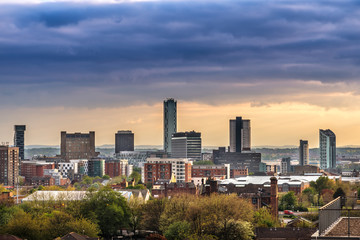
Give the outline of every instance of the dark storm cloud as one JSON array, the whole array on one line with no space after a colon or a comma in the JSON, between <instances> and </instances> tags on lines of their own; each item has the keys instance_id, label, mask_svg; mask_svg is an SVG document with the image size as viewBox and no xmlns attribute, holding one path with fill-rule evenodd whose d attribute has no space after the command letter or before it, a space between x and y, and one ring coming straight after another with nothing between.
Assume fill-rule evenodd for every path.
<instances>
[{"instance_id":1,"label":"dark storm cloud","mask_svg":"<svg viewBox=\"0 0 360 240\"><path fill-rule=\"evenodd\" d=\"M12 97L14 105L37 106L74 105L92 107L97 107L132 104L142 102L151 103L168 96L175 96L180 99L199 101L210 103L235 101L285 101L288 92L295 95L312 89L319 93L337 90L326 85L343 81L345 85L357 81L359 77L360 51L358 30L360 25L357 1L303 1L299 2L279 1L201 1L167 2L162 1L110 4L50 3L27 5L0 5L0 101ZM308 89L297 82L317 81L324 85ZM350 91L345 87L337 91Z\"/></svg>"}]
</instances>

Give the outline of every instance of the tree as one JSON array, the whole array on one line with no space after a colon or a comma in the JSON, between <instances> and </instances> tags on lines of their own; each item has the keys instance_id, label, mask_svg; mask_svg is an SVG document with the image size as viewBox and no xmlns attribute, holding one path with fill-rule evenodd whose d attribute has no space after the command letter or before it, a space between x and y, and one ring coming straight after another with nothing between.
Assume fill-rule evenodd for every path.
<instances>
[{"instance_id":1,"label":"tree","mask_svg":"<svg viewBox=\"0 0 360 240\"><path fill-rule=\"evenodd\" d=\"M129 219L129 211L126 200L120 193L113 190L108 186L105 186L97 192L89 192L89 199L85 201L82 207L82 212L84 217L97 221L101 231L101 235L105 238L109 238L115 235L117 230L123 227L127 227Z\"/></svg>"},{"instance_id":2,"label":"tree","mask_svg":"<svg viewBox=\"0 0 360 240\"><path fill-rule=\"evenodd\" d=\"M290 209L294 210L297 206L297 199L294 192L291 191L281 197L279 207L282 210Z\"/></svg>"},{"instance_id":3,"label":"tree","mask_svg":"<svg viewBox=\"0 0 360 240\"><path fill-rule=\"evenodd\" d=\"M110 178L110 176L108 175L104 175L102 178L102 179L107 180L111 179Z\"/></svg>"},{"instance_id":4,"label":"tree","mask_svg":"<svg viewBox=\"0 0 360 240\"><path fill-rule=\"evenodd\" d=\"M43 234L41 231L43 223L37 221L31 217L31 215L22 211L18 211L12 218L5 227L5 231L6 233L14 235L18 237L30 240L33 240L44 239Z\"/></svg>"},{"instance_id":5,"label":"tree","mask_svg":"<svg viewBox=\"0 0 360 240\"><path fill-rule=\"evenodd\" d=\"M186 221L179 221L171 224L166 231L165 234L166 239L171 240L181 240L186 239L186 238L190 233L190 223L189 223Z\"/></svg>"},{"instance_id":6,"label":"tree","mask_svg":"<svg viewBox=\"0 0 360 240\"><path fill-rule=\"evenodd\" d=\"M257 211L254 214L254 225L257 227L268 227L266 228L273 227L277 227L278 225L278 223L276 222L271 214L271 213L268 208L262 207L264 208L261 208Z\"/></svg>"},{"instance_id":7,"label":"tree","mask_svg":"<svg viewBox=\"0 0 360 240\"><path fill-rule=\"evenodd\" d=\"M144 229L153 230L151 231L161 232L160 227L160 220L161 216L164 212L167 201L166 197L161 199L156 199L150 200L145 203L142 208L142 214L143 212L142 220L141 222Z\"/></svg>"},{"instance_id":8,"label":"tree","mask_svg":"<svg viewBox=\"0 0 360 240\"><path fill-rule=\"evenodd\" d=\"M138 230L141 222L143 213L142 212L142 208L143 202L138 199L132 199L129 203L129 226L132 232L136 235L136 230Z\"/></svg>"},{"instance_id":9,"label":"tree","mask_svg":"<svg viewBox=\"0 0 360 240\"><path fill-rule=\"evenodd\" d=\"M253 239L254 235L251 224L248 222L243 221L239 220L238 221L232 220L230 220L226 229L225 231L224 227L220 232L221 239L226 240L249 240Z\"/></svg>"},{"instance_id":10,"label":"tree","mask_svg":"<svg viewBox=\"0 0 360 240\"><path fill-rule=\"evenodd\" d=\"M133 171L130 175L129 178L134 179L135 179L135 183L138 183L141 179L141 174L137 172Z\"/></svg>"},{"instance_id":11,"label":"tree","mask_svg":"<svg viewBox=\"0 0 360 240\"><path fill-rule=\"evenodd\" d=\"M333 199L335 199L339 197L346 197L346 195L342 188L340 186L339 189L338 187L333 195Z\"/></svg>"},{"instance_id":12,"label":"tree","mask_svg":"<svg viewBox=\"0 0 360 240\"><path fill-rule=\"evenodd\" d=\"M84 218L79 218L81 219L75 219L67 223L67 225L71 232L75 232L91 237L96 238L100 232L99 226L95 223L94 223L89 220Z\"/></svg>"},{"instance_id":13,"label":"tree","mask_svg":"<svg viewBox=\"0 0 360 240\"><path fill-rule=\"evenodd\" d=\"M147 189L146 186L145 186L141 184L138 184L134 186L129 186L125 188L127 189Z\"/></svg>"},{"instance_id":14,"label":"tree","mask_svg":"<svg viewBox=\"0 0 360 240\"><path fill-rule=\"evenodd\" d=\"M320 203L320 199L322 190L327 189L331 189L333 184L333 182L327 177L320 176L316 181L312 181L310 182L310 186L315 189L315 190L318 195L318 200L317 202L319 207Z\"/></svg>"}]
</instances>

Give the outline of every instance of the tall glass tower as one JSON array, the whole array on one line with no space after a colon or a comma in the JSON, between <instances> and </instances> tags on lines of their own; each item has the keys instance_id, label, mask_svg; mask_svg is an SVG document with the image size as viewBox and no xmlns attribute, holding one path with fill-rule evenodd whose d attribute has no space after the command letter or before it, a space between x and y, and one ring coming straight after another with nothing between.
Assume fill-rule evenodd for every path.
<instances>
[{"instance_id":1,"label":"tall glass tower","mask_svg":"<svg viewBox=\"0 0 360 240\"><path fill-rule=\"evenodd\" d=\"M299 165L303 166L305 165L309 165L309 148L308 141L306 140L300 140L299 155Z\"/></svg>"},{"instance_id":2,"label":"tall glass tower","mask_svg":"<svg viewBox=\"0 0 360 240\"><path fill-rule=\"evenodd\" d=\"M169 98L164 101L164 151L168 153L171 153L171 143L172 135L177 132L177 103L173 98Z\"/></svg>"},{"instance_id":3,"label":"tall glass tower","mask_svg":"<svg viewBox=\"0 0 360 240\"><path fill-rule=\"evenodd\" d=\"M330 129L324 130L320 129L319 132L319 136L320 164L320 168L323 169L331 169L336 168L336 137L334 133Z\"/></svg>"},{"instance_id":4,"label":"tall glass tower","mask_svg":"<svg viewBox=\"0 0 360 240\"><path fill-rule=\"evenodd\" d=\"M19 157L22 161L24 158L24 144L25 146L24 137L24 133L26 129L26 125L15 125L14 128L15 132L14 137L14 145L15 147L19 147Z\"/></svg>"}]
</instances>

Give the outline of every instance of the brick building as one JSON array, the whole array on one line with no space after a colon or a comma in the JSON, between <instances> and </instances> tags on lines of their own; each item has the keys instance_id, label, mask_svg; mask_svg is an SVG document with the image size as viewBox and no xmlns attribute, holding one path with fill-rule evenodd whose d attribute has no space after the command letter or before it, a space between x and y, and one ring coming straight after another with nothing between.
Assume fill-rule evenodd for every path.
<instances>
[{"instance_id":1,"label":"brick building","mask_svg":"<svg viewBox=\"0 0 360 240\"><path fill-rule=\"evenodd\" d=\"M149 184L147 183L154 184L156 180L161 179L171 179L173 176L176 180L176 182L191 182L191 176L192 162L187 159L162 158L148 158L142 169L142 179L144 183Z\"/></svg>"},{"instance_id":2,"label":"brick building","mask_svg":"<svg viewBox=\"0 0 360 240\"><path fill-rule=\"evenodd\" d=\"M231 169L230 172L230 178L235 178L243 176L248 176L248 168L238 168L234 169Z\"/></svg>"},{"instance_id":3,"label":"brick building","mask_svg":"<svg viewBox=\"0 0 360 240\"><path fill-rule=\"evenodd\" d=\"M25 177L25 182L30 184L30 181L32 177L43 177L44 175L44 169L55 169L55 163L49 163L41 161L22 161L21 166L22 172L22 176Z\"/></svg>"},{"instance_id":4,"label":"brick building","mask_svg":"<svg viewBox=\"0 0 360 240\"><path fill-rule=\"evenodd\" d=\"M28 182L31 186L51 186L55 185L55 179L50 176L34 176L29 179Z\"/></svg>"},{"instance_id":5,"label":"brick building","mask_svg":"<svg viewBox=\"0 0 360 240\"><path fill-rule=\"evenodd\" d=\"M228 173L229 165L193 165L192 168L192 172L191 176L194 177L211 177L229 175ZM226 177L228 178L230 176Z\"/></svg>"},{"instance_id":6,"label":"brick building","mask_svg":"<svg viewBox=\"0 0 360 240\"><path fill-rule=\"evenodd\" d=\"M88 133L74 133L70 134L65 131L61 131L61 156L65 161L69 161L71 159L90 159L98 156L100 154L97 152L95 152L95 132L91 131Z\"/></svg>"},{"instance_id":7,"label":"brick building","mask_svg":"<svg viewBox=\"0 0 360 240\"><path fill-rule=\"evenodd\" d=\"M19 148L17 147L10 147L6 145L2 145L1 147L0 145L0 184L9 185L15 186L16 185L19 174Z\"/></svg>"},{"instance_id":8,"label":"brick building","mask_svg":"<svg viewBox=\"0 0 360 240\"><path fill-rule=\"evenodd\" d=\"M131 175L133 168L131 167L133 166L128 164L128 160L121 159L123 160L116 159L112 159L110 160L106 160L105 163L105 174L110 176L112 178L118 176L125 176L129 177Z\"/></svg>"}]
</instances>

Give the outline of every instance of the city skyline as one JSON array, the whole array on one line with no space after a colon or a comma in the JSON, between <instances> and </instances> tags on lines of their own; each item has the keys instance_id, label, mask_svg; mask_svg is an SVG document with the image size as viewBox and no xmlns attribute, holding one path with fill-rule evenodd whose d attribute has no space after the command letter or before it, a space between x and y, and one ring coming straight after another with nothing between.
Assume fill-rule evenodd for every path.
<instances>
[{"instance_id":1,"label":"city skyline","mask_svg":"<svg viewBox=\"0 0 360 240\"><path fill-rule=\"evenodd\" d=\"M60 131L81 132L96 131L98 145L113 143L113 133L119 129L130 129L136 134L135 145L163 145L161 100L171 97L178 101L178 131L195 130L201 132L204 146L228 146L228 119L234 116L241 116L252 121L252 146L269 145L276 146L297 145L299 139L308 139L311 147L318 147L317 129L333 129L337 136L337 146L360 145L357 137L359 130L360 109L356 103L360 100L360 90L358 61L357 22L359 15L356 1L332 2L310 2L248 1L206 1L129 1L37 1L6 1L0 1L0 49L2 53L0 57L0 96L2 117L0 121L0 142L13 142L13 125L27 124L26 145L59 145L60 140L58 135Z\"/></svg>"},{"instance_id":2,"label":"city skyline","mask_svg":"<svg viewBox=\"0 0 360 240\"><path fill-rule=\"evenodd\" d=\"M337 133L337 146L359 145L353 131L360 128L354 119L353 124L344 129L340 127L342 123L336 120L338 116L335 114L330 114L334 121L330 124L322 124L321 120L328 117L320 111L316 114L320 117L297 127L298 134L288 135L289 132L294 132L294 121L298 121L298 117L296 109L290 107L292 111L286 114L269 116L264 107L255 112L251 111L235 114L232 113L232 107L226 108L211 107L209 112L216 113L216 119L211 119L216 123L209 122L208 115L201 115L209 109L197 104L193 104L185 102L179 102L178 107L178 131L182 131L195 130L203 133L202 136L204 146L229 146L229 121L233 116L240 115L252 121L252 144L254 147L259 146L297 146L300 138L308 139L310 148L318 147L318 129L328 128ZM79 114L75 122L73 118L69 118L66 124L60 125L55 128L42 119L32 122L26 122L27 130L25 135L26 145L60 145L60 137L59 135L61 131L75 132L81 132L96 131L96 145L114 144L113 134L119 129L128 129L133 131L138 136L135 140L135 145L162 145L163 141L163 103L161 102L153 106L147 106L142 113L148 113L150 117L144 122L140 116L135 115L133 121L124 121L123 125L117 124L123 120L116 115L111 116L111 112L116 112L115 110L109 111L101 110L103 116L107 116L98 120L94 119L88 119L87 115ZM6 134L1 134L0 138L0 142L12 142L14 132L12 122L8 125L0 125L1 132L9 132ZM277 128L273 129L269 127L269 122L283 122L281 129ZM47 116L51 119L56 116L56 110ZM353 138L342 136L341 132L347 132L349 136L353 135ZM284 115L287 116L287 121L288 125L284 125ZM310 117L305 115L301 116L305 119ZM242 105L241 108L246 110L246 106ZM21 124L24 122L20 122L16 124ZM102 125L96 122L104 123ZM216 126L215 130L212 126Z\"/></svg>"}]
</instances>

